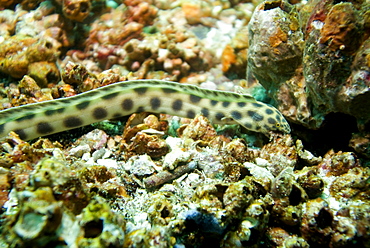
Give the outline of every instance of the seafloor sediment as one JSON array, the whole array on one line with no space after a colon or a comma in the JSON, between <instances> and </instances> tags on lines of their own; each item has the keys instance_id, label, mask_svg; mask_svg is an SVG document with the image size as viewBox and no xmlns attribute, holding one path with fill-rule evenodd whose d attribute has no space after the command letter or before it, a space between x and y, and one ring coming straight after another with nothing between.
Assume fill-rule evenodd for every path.
<instances>
[{"instance_id":1,"label":"seafloor sediment","mask_svg":"<svg viewBox=\"0 0 370 248\"><path fill-rule=\"evenodd\" d=\"M191 84L210 89L248 92L258 100L274 105L288 120L292 129L290 134L273 133L268 136L243 129L237 125L214 125L202 114L190 119L161 114L139 113L28 141L22 140L12 131L0 143L0 202L1 206L0 247L329 247L370 247L370 44L370 4L365 1L349 1L317 0L309 1L167 0L0 0L0 109L4 109L71 96L117 82L135 79L159 79Z\"/></svg>"}]
</instances>

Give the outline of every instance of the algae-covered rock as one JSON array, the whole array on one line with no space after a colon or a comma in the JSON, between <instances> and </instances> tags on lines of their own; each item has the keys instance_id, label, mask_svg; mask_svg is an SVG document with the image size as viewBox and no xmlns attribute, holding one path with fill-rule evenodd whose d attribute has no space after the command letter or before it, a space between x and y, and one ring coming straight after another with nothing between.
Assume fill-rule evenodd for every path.
<instances>
[{"instance_id":1,"label":"algae-covered rock","mask_svg":"<svg viewBox=\"0 0 370 248\"><path fill-rule=\"evenodd\" d=\"M370 120L369 83L367 56L368 52L367 30L368 24L368 4L361 2L309 1L304 7L291 6L286 1L267 1L260 4L256 9L249 24L249 37L250 47L248 57L248 69L267 90L268 95L273 98L280 111L291 121L305 126L311 129L320 129L330 113L342 113L355 117L359 128L363 131Z\"/></svg>"},{"instance_id":2,"label":"algae-covered rock","mask_svg":"<svg viewBox=\"0 0 370 248\"><path fill-rule=\"evenodd\" d=\"M303 34L299 27L299 21L298 14L294 7L286 2L278 0L279 1L267 1L259 5L256 9L249 23L249 44L248 65L253 74L266 89L277 88L286 80L290 78L301 63L303 47Z\"/></svg>"},{"instance_id":3,"label":"algae-covered rock","mask_svg":"<svg viewBox=\"0 0 370 248\"><path fill-rule=\"evenodd\" d=\"M267 1L260 4L254 12L248 26L249 30L249 36L248 65L247 76L253 75L266 90L268 95L274 100L277 107L289 120L307 125L311 120L311 114L307 104L307 95L305 91L305 82L302 73L302 61L304 45L304 35L300 27L300 18L296 7L291 5L285 1L276 0L278 1Z\"/></svg>"},{"instance_id":4,"label":"algae-covered rock","mask_svg":"<svg viewBox=\"0 0 370 248\"><path fill-rule=\"evenodd\" d=\"M114 213L110 208L106 202L99 198L91 201L88 206L86 206L79 217L80 221L79 222L83 232L83 237L78 242L78 247L115 247L122 246L125 235L124 231L125 229L125 223L122 217Z\"/></svg>"},{"instance_id":5,"label":"algae-covered rock","mask_svg":"<svg viewBox=\"0 0 370 248\"><path fill-rule=\"evenodd\" d=\"M349 110L347 104L351 105L355 97L354 91L348 91L348 79L351 73L351 67L354 61L354 57L362 40L362 26L360 12L349 2L336 4L330 1L330 4L315 8L307 25L305 46L303 64L305 78L312 111L316 114L315 119L319 120L316 127L319 127L325 115L331 112L343 112L352 115L356 114ZM315 11L323 12L325 19L320 19L315 15ZM337 99L339 98L347 98L346 102Z\"/></svg>"},{"instance_id":6,"label":"algae-covered rock","mask_svg":"<svg viewBox=\"0 0 370 248\"><path fill-rule=\"evenodd\" d=\"M60 45L52 39L43 38L38 40L27 36L19 35L16 35L9 37L0 43L0 71L9 75L15 78L20 78L28 73L28 68L32 63L44 61L49 62L55 62L59 53L58 48L59 50Z\"/></svg>"},{"instance_id":7,"label":"algae-covered rock","mask_svg":"<svg viewBox=\"0 0 370 248\"><path fill-rule=\"evenodd\" d=\"M67 224L68 221L72 227L74 219L72 215L65 209L61 203L55 200L51 188L47 187L43 187L33 191L13 192L11 198L18 203L18 206L13 206L13 209L7 209L14 214L8 216L8 221L5 225L5 229L2 233L2 239L13 245L21 247L45 247L54 243L55 245L64 243L65 233L63 225Z\"/></svg>"}]
</instances>

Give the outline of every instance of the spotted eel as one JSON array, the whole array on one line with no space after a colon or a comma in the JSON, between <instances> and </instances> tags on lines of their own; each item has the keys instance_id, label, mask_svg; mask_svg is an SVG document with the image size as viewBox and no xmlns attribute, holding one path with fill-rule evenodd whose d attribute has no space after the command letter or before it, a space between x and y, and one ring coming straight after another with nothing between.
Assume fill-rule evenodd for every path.
<instances>
[{"instance_id":1,"label":"spotted eel","mask_svg":"<svg viewBox=\"0 0 370 248\"><path fill-rule=\"evenodd\" d=\"M273 107L255 100L252 96L248 95L222 91L205 89L192 85L160 80L132 80L115 83L70 97L63 98L15 107L0 111L0 139L6 137L11 130L17 133L22 139L27 140L83 126L96 122L128 115L137 112L147 112L162 113L189 118L193 118L198 114L202 114L214 123L219 124L239 124L249 130L266 133L270 131L281 131L288 134L291 128L281 113Z\"/></svg>"}]
</instances>

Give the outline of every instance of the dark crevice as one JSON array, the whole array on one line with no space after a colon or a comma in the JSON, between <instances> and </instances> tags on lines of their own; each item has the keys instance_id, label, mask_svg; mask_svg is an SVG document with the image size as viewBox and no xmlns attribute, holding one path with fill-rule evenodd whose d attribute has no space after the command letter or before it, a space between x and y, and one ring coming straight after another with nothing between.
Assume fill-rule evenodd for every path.
<instances>
[{"instance_id":1,"label":"dark crevice","mask_svg":"<svg viewBox=\"0 0 370 248\"><path fill-rule=\"evenodd\" d=\"M289 196L289 201L292 206L296 206L302 202L302 201L301 191L297 186L293 185L292 190Z\"/></svg>"},{"instance_id":2,"label":"dark crevice","mask_svg":"<svg viewBox=\"0 0 370 248\"><path fill-rule=\"evenodd\" d=\"M86 238L95 238L99 236L102 232L103 228L103 220L99 219L99 220L87 222L84 226L85 235L83 236Z\"/></svg>"},{"instance_id":3,"label":"dark crevice","mask_svg":"<svg viewBox=\"0 0 370 248\"><path fill-rule=\"evenodd\" d=\"M332 225L333 217L331 214L331 213L324 209L321 209L317 217L315 217L316 222L318 227L322 229L323 229Z\"/></svg>"},{"instance_id":4,"label":"dark crevice","mask_svg":"<svg viewBox=\"0 0 370 248\"><path fill-rule=\"evenodd\" d=\"M325 119L319 130L311 130L299 125L292 124L293 133L300 139L303 141L305 149L306 149L312 152L317 156L322 156L326 154L332 148L335 152L342 151L346 151L350 150L349 143L353 133L358 131L357 125L356 118L350 115L345 114L341 113L329 113L325 118Z\"/></svg>"},{"instance_id":5,"label":"dark crevice","mask_svg":"<svg viewBox=\"0 0 370 248\"><path fill-rule=\"evenodd\" d=\"M274 8L279 8L281 4L281 2L279 1L273 1L269 2L265 2L264 7L265 12L267 10L276 9Z\"/></svg>"}]
</instances>

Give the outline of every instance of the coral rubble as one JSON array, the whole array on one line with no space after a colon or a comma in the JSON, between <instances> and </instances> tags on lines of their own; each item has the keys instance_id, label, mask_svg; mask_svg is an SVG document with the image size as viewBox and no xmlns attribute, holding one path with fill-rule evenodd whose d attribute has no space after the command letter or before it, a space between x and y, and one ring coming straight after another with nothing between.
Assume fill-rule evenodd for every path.
<instances>
[{"instance_id":1,"label":"coral rubble","mask_svg":"<svg viewBox=\"0 0 370 248\"><path fill-rule=\"evenodd\" d=\"M197 113L190 119L161 114L139 113L26 142L12 131L0 143L0 203L1 207L0 247L351 247L370 247L370 109L369 2L362 1L311 0L307 2L275 0L259 1L165 0L53 0L0 0L0 93L1 109L71 96L117 82L133 79L164 79L197 85L205 88L252 93L258 99L275 105L292 124L292 134L273 133L268 137L241 129L236 125L215 126L204 116Z\"/></svg>"}]
</instances>

